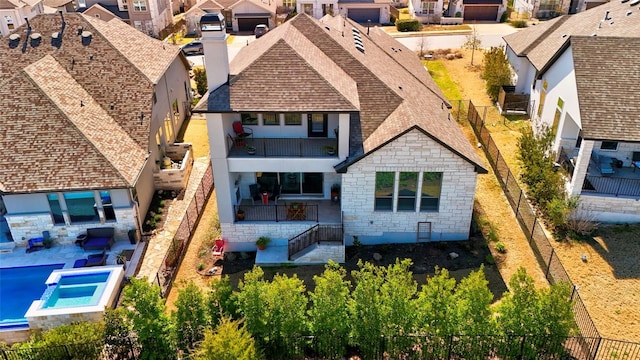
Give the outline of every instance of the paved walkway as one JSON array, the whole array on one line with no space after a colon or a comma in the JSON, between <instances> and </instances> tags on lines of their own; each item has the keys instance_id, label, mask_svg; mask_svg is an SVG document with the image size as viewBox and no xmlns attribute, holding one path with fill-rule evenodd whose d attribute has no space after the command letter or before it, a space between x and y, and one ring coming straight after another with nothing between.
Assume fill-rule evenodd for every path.
<instances>
[{"instance_id":1,"label":"paved walkway","mask_svg":"<svg viewBox=\"0 0 640 360\"><path fill-rule=\"evenodd\" d=\"M195 159L191 173L183 199L172 201L169 207L166 220L162 230L154 234L148 241L147 249L139 271L136 277L138 278L147 277L150 281L154 281L164 258L179 226L183 219L189 205L194 197L195 193L199 186L210 161L208 156Z\"/></svg>"}]
</instances>

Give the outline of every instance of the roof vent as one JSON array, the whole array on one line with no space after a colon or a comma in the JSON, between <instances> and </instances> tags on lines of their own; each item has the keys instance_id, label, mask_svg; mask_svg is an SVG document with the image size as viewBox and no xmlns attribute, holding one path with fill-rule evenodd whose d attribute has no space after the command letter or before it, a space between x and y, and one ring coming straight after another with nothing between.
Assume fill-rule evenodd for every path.
<instances>
[{"instance_id":1,"label":"roof vent","mask_svg":"<svg viewBox=\"0 0 640 360\"><path fill-rule=\"evenodd\" d=\"M330 30L330 27L329 26L325 26L325 28L326 30Z\"/></svg>"},{"instance_id":2,"label":"roof vent","mask_svg":"<svg viewBox=\"0 0 640 360\"><path fill-rule=\"evenodd\" d=\"M59 32L55 32L53 33L52 33L51 37L53 38L51 39L55 39L57 40L59 38L60 34Z\"/></svg>"},{"instance_id":3,"label":"roof vent","mask_svg":"<svg viewBox=\"0 0 640 360\"><path fill-rule=\"evenodd\" d=\"M565 38L569 35L565 34L562 34L561 37L563 38Z\"/></svg>"},{"instance_id":4,"label":"roof vent","mask_svg":"<svg viewBox=\"0 0 640 360\"><path fill-rule=\"evenodd\" d=\"M596 33L592 33L591 36L595 36L594 37L598 35Z\"/></svg>"},{"instance_id":5,"label":"roof vent","mask_svg":"<svg viewBox=\"0 0 640 360\"><path fill-rule=\"evenodd\" d=\"M32 33L30 36L30 37L32 40L36 40L37 41L41 39L41 34L39 33Z\"/></svg>"},{"instance_id":6,"label":"roof vent","mask_svg":"<svg viewBox=\"0 0 640 360\"><path fill-rule=\"evenodd\" d=\"M83 33L83 29L82 27L78 27L77 31L77 35L81 35Z\"/></svg>"},{"instance_id":7,"label":"roof vent","mask_svg":"<svg viewBox=\"0 0 640 360\"><path fill-rule=\"evenodd\" d=\"M365 50L363 46L358 44L355 45L355 46L357 50L358 50L363 53L365 52Z\"/></svg>"},{"instance_id":8,"label":"roof vent","mask_svg":"<svg viewBox=\"0 0 640 360\"><path fill-rule=\"evenodd\" d=\"M606 10L605 13L604 19L605 21L610 20L612 19L609 17L610 11L608 10Z\"/></svg>"},{"instance_id":9,"label":"roof vent","mask_svg":"<svg viewBox=\"0 0 640 360\"><path fill-rule=\"evenodd\" d=\"M357 28L353 27L352 28L352 32L355 33L359 34L360 32Z\"/></svg>"},{"instance_id":10,"label":"roof vent","mask_svg":"<svg viewBox=\"0 0 640 360\"><path fill-rule=\"evenodd\" d=\"M9 36L9 47L13 49L18 47L20 42L20 35L14 33Z\"/></svg>"},{"instance_id":11,"label":"roof vent","mask_svg":"<svg viewBox=\"0 0 640 360\"><path fill-rule=\"evenodd\" d=\"M630 16L632 14L632 10L631 12L630 10L626 12L626 16Z\"/></svg>"},{"instance_id":12,"label":"roof vent","mask_svg":"<svg viewBox=\"0 0 640 360\"><path fill-rule=\"evenodd\" d=\"M640 0L632 0L629 4L630 6L634 6L640 4Z\"/></svg>"},{"instance_id":13,"label":"roof vent","mask_svg":"<svg viewBox=\"0 0 640 360\"><path fill-rule=\"evenodd\" d=\"M92 33L88 31L82 31L81 35L82 39L81 38L82 45L87 46L91 43L92 37Z\"/></svg>"},{"instance_id":14,"label":"roof vent","mask_svg":"<svg viewBox=\"0 0 640 360\"><path fill-rule=\"evenodd\" d=\"M630 0L621 0L621 3L625 3L629 1Z\"/></svg>"},{"instance_id":15,"label":"roof vent","mask_svg":"<svg viewBox=\"0 0 640 360\"><path fill-rule=\"evenodd\" d=\"M20 40L20 35L15 33L9 36L10 41L15 41Z\"/></svg>"},{"instance_id":16,"label":"roof vent","mask_svg":"<svg viewBox=\"0 0 640 360\"><path fill-rule=\"evenodd\" d=\"M36 47L40 44L42 37L40 33L33 33L29 36L30 38L30 44L32 47Z\"/></svg>"}]
</instances>

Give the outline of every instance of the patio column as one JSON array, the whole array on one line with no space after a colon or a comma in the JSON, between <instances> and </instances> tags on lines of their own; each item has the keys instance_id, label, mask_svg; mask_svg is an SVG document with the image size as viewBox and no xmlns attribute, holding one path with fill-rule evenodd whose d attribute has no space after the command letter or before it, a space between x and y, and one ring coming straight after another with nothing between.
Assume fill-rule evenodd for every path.
<instances>
[{"instance_id":1,"label":"patio column","mask_svg":"<svg viewBox=\"0 0 640 360\"><path fill-rule=\"evenodd\" d=\"M574 174L570 186L569 191L569 195L573 196L580 195L582 188L587 172L592 152L594 145L594 141L590 140L583 140L576 160Z\"/></svg>"}]
</instances>

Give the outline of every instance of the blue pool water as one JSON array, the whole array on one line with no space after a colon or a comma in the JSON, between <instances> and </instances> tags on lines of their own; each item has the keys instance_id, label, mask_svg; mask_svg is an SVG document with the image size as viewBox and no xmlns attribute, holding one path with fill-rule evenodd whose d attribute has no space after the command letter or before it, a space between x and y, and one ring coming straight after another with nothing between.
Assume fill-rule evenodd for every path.
<instances>
[{"instance_id":1,"label":"blue pool water","mask_svg":"<svg viewBox=\"0 0 640 360\"><path fill-rule=\"evenodd\" d=\"M62 269L65 264L52 264L48 265L8 268L0 268L0 327L12 324L26 322L24 316L33 301L39 300L41 296L47 287L45 282L53 270Z\"/></svg>"},{"instance_id":2,"label":"blue pool water","mask_svg":"<svg viewBox=\"0 0 640 360\"><path fill-rule=\"evenodd\" d=\"M105 272L101 273L81 274L62 274L57 284L50 285L41 298L44 302L43 308L48 309L97 305L103 292L110 273Z\"/></svg>"}]
</instances>

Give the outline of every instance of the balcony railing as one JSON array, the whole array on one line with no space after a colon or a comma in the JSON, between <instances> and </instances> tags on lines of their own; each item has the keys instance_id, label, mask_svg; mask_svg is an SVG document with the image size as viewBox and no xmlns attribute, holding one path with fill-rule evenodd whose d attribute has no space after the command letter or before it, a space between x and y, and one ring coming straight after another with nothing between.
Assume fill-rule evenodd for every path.
<instances>
[{"instance_id":1,"label":"balcony railing","mask_svg":"<svg viewBox=\"0 0 640 360\"><path fill-rule=\"evenodd\" d=\"M322 138L318 139L306 138L248 138L244 141L238 143L229 138L229 157L313 157L318 158L337 157L338 149L338 143L336 138ZM253 155L248 151L251 146L256 150Z\"/></svg>"},{"instance_id":2,"label":"balcony railing","mask_svg":"<svg viewBox=\"0 0 640 360\"><path fill-rule=\"evenodd\" d=\"M237 216L236 221L249 221L255 222L259 221L270 222L293 221L309 221L318 222L318 205L316 204L290 203L292 204L280 205L239 205L234 207L235 213L238 214L240 209L243 213L243 218L242 220Z\"/></svg>"},{"instance_id":3,"label":"balcony railing","mask_svg":"<svg viewBox=\"0 0 640 360\"><path fill-rule=\"evenodd\" d=\"M584 193L588 193L609 194L617 196L633 196L637 197L640 196L640 178L631 178L609 177L587 175L583 184L582 191Z\"/></svg>"},{"instance_id":4,"label":"balcony railing","mask_svg":"<svg viewBox=\"0 0 640 360\"><path fill-rule=\"evenodd\" d=\"M336 242L343 243L343 227L341 223L340 225L316 225L302 233L290 239L288 243L288 259L292 261L292 257L312 245L322 242Z\"/></svg>"},{"instance_id":5,"label":"balcony railing","mask_svg":"<svg viewBox=\"0 0 640 360\"><path fill-rule=\"evenodd\" d=\"M560 149L558 161L561 166L566 172L570 180L571 178L572 180L573 172L574 174L575 165L567 153L564 148L561 147Z\"/></svg>"}]
</instances>

